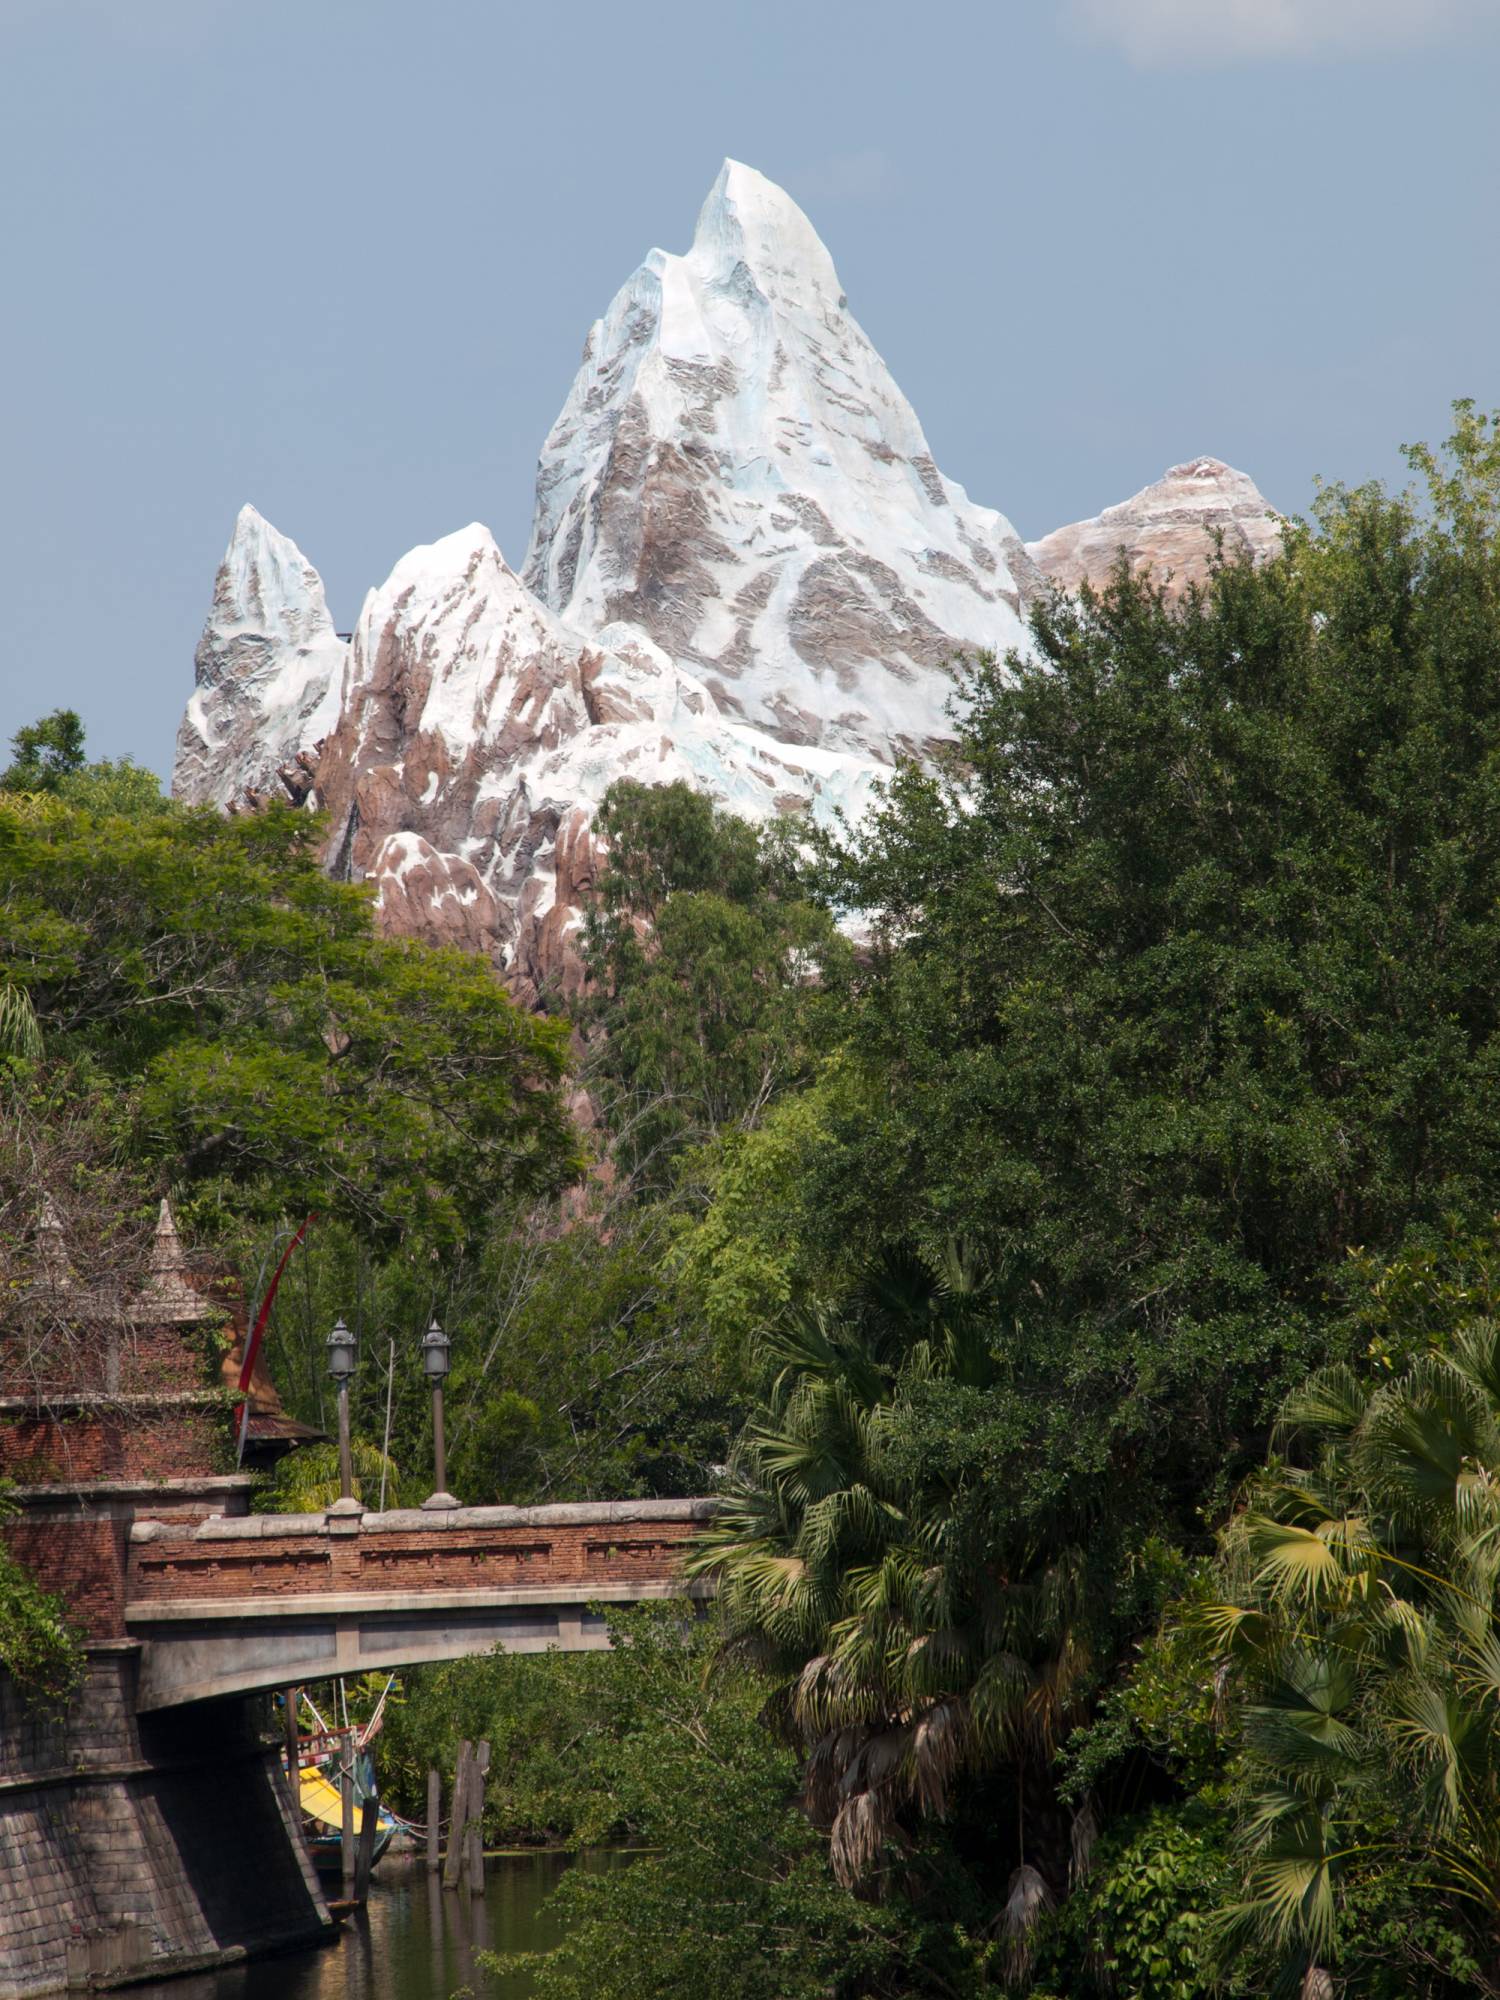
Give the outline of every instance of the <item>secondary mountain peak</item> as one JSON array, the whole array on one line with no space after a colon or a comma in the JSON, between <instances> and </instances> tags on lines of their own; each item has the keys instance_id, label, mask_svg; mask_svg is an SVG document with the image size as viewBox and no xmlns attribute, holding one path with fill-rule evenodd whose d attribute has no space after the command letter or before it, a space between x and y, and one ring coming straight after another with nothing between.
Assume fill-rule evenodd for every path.
<instances>
[{"instance_id":1,"label":"secondary mountain peak","mask_svg":"<svg viewBox=\"0 0 1500 2000\"><path fill-rule=\"evenodd\" d=\"M1068 591L1086 583L1102 588L1122 556L1133 573L1148 571L1174 598L1207 574L1220 535L1226 556L1248 554L1258 561L1280 550L1280 521L1251 478L1219 459L1204 455L1170 467L1161 478L1096 516L1066 525L1026 547L1046 578Z\"/></svg>"},{"instance_id":2,"label":"secondary mountain peak","mask_svg":"<svg viewBox=\"0 0 1500 2000\"><path fill-rule=\"evenodd\" d=\"M195 688L179 728L173 774L173 794L192 803L226 805L245 794L277 789L278 772L301 751L311 751L337 720L346 647L334 631L320 575L295 544L248 503L241 508L216 577L212 603L195 654Z\"/></svg>"}]
</instances>

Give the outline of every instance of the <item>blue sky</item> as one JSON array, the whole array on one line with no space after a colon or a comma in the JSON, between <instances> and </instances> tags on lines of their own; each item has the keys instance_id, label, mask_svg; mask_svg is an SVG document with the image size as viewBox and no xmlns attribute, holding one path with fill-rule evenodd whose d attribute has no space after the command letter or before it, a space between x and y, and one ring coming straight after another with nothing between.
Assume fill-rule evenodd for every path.
<instances>
[{"instance_id":1,"label":"blue sky","mask_svg":"<svg viewBox=\"0 0 1500 2000\"><path fill-rule=\"evenodd\" d=\"M515 5L497 0L0 0L0 603L0 736L62 702L84 713L95 754L130 754L165 771L217 562L238 506L249 498L319 565L341 627L406 548L480 518L517 562L526 542L536 452L567 390L589 324L652 243L681 250L723 155L745 159L789 188L830 246L854 310L918 410L941 468L1031 536L1128 495L1174 461L1208 450L1246 468L1276 505L1305 507L1316 476L1401 479L1400 441L1441 435L1454 396L1499 405L1500 0L773 0Z\"/></svg>"}]
</instances>

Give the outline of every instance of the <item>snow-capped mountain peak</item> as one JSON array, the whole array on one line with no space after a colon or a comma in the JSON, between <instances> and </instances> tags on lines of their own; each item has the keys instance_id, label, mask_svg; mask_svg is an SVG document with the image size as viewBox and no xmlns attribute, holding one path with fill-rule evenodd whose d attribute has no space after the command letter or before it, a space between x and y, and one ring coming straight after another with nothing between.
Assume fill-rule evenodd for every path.
<instances>
[{"instance_id":1,"label":"snow-capped mountain peak","mask_svg":"<svg viewBox=\"0 0 1500 2000\"><path fill-rule=\"evenodd\" d=\"M601 858L596 809L614 781L685 782L750 820L840 810L857 821L901 752L924 753L949 733L956 656L1025 646L1024 600L1044 579L1008 522L939 472L915 413L849 309L832 257L793 198L747 165L725 161L683 253L650 250L592 329L570 394L540 454L533 532L520 577L479 523L411 551L367 597L350 647L335 635L316 569L250 506L241 512L217 579L173 776L179 797L228 803L281 785L327 812L329 869L372 886L384 928L485 952L524 1001L581 978L576 932ZM1275 532L1251 483L1213 460L1182 466L1132 501L1033 546L1049 575L1068 588L1119 551L1185 571L1221 524L1251 544Z\"/></svg>"},{"instance_id":2,"label":"snow-capped mountain peak","mask_svg":"<svg viewBox=\"0 0 1500 2000\"><path fill-rule=\"evenodd\" d=\"M225 555L200 653L199 678L223 669L222 642L237 637L247 637L302 647L333 631L321 577L290 538L280 533L248 502L241 508Z\"/></svg>"},{"instance_id":3,"label":"snow-capped mountain peak","mask_svg":"<svg viewBox=\"0 0 1500 2000\"><path fill-rule=\"evenodd\" d=\"M195 687L179 729L173 775L173 794L191 803L228 805L248 792L281 791L277 775L301 753L311 754L339 717L346 647L335 632L319 573L292 542L248 503L241 508L217 574L212 604L195 655Z\"/></svg>"},{"instance_id":4,"label":"snow-capped mountain peak","mask_svg":"<svg viewBox=\"0 0 1500 2000\"><path fill-rule=\"evenodd\" d=\"M1020 597L1035 575L1012 527L939 473L914 412L851 313L827 249L792 198L752 169L730 160L715 181L686 254L651 251L592 330L572 392L542 451L526 581L561 617L586 632L617 622L633 626L704 682L724 711L787 742L825 745L884 761L947 734L952 655L967 648L1024 644Z\"/></svg>"}]
</instances>

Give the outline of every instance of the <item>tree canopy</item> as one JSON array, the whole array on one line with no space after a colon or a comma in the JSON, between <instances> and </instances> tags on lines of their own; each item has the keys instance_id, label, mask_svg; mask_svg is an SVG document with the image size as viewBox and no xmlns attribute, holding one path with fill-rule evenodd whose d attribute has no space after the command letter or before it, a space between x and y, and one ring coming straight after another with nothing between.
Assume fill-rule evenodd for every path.
<instances>
[{"instance_id":1,"label":"tree canopy","mask_svg":"<svg viewBox=\"0 0 1500 2000\"><path fill-rule=\"evenodd\" d=\"M449 1240L476 1226L502 1197L547 1193L575 1171L574 1139L558 1086L567 1066L567 1028L516 1009L486 966L466 955L378 937L365 891L329 881L318 865L321 823L284 807L237 819L169 807L134 817L91 811L45 795L0 802L0 984L25 989L50 1060L74 1062L122 1094L141 1151L237 1214L329 1209L388 1239L421 1227Z\"/></svg>"}]
</instances>

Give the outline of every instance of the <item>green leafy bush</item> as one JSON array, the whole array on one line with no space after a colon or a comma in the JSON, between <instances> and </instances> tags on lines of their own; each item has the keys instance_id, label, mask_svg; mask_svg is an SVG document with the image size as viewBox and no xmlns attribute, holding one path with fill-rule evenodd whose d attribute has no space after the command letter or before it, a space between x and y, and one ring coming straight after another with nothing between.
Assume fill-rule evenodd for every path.
<instances>
[{"instance_id":1,"label":"green leafy bush","mask_svg":"<svg viewBox=\"0 0 1500 2000\"><path fill-rule=\"evenodd\" d=\"M84 1666L82 1643L59 1598L42 1590L29 1571L13 1556L0 1535L0 1666L11 1677L24 1700L48 1714L63 1710L81 1682ZM0 1522L16 1512L10 1486L0 1480Z\"/></svg>"}]
</instances>

